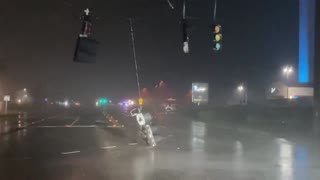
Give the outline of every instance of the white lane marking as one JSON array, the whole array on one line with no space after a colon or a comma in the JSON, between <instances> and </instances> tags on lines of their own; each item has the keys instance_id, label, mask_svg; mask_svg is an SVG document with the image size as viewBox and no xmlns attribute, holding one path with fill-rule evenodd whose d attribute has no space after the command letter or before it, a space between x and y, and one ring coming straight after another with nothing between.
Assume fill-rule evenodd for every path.
<instances>
[{"instance_id":1,"label":"white lane marking","mask_svg":"<svg viewBox=\"0 0 320 180\"><path fill-rule=\"evenodd\" d=\"M122 128L125 126L105 126L89 125L78 125L74 126L66 125L64 126L32 126L29 128Z\"/></svg>"},{"instance_id":2,"label":"white lane marking","mask_svg":"<svg viewBox=\"0 0 320 180\"><path fill-rule=\"evenodd\" d=\"M72 126L80 120L80 117L79 116L69 125Z\"/></svg>"},{"instance_id":3,"label":"white lane marking","mask_svg":"<svg viewBox=\"0 0 320 180\"><path fill-rule=\"evenodd\" d=\"M64 155L71 154L80 153L80 151L72 151L70 152L62 152L60 153Z\"/></svg>"},{"instance_id":4,"label":"white lane marking","mask_svg":"<svg viewBox=\"0 0 320 180\"><path fill-rule=\"evenodd\" d=\"M110 126L105 126L103 127L114 128L123 128L125 126L123 125L114 125L116 126L108 125Z\"/></svg>"},{"instance_id":5,"label":"white lane marking","mask_svg":"<svg viewBox=\"0 0 320 180\"><path fill-rule=\"evenodd\" d=\"M31 128L90 128L103 127L107 127L105 126L98 126L94 125L80 126L70 126L66 125L68 126L35 126Z\"/></svg>"},{"instance_id":6,"label":"white lane marking","mask_svg":"<svg viewBox=\"0 0 320 180\"><path fill-rule=\"evenodd\" d=\"M104 123L106 121L96 120L98 121L94 121L97 123Z\"/></svg>"},{"instance_id":7,"label":"white lane marking","mask_svg":"<svg viewBox=\"0 0 320 180\"><path fill-rule=\"evenodd\" d=\"M128 143L128 145L133 146L133 145L137 145L139 143Z\"/></svg>"},{"instance_id":8,"label":"white lane marking","mask_svg":"<svg viewBox=\"0 0 320 180\"><path fill-rule=\"evenodd\" d=\"M104 147L100 147L103 149L110 149L117 148L117 146L108 146Z\"/></svg>"}]
</instances>

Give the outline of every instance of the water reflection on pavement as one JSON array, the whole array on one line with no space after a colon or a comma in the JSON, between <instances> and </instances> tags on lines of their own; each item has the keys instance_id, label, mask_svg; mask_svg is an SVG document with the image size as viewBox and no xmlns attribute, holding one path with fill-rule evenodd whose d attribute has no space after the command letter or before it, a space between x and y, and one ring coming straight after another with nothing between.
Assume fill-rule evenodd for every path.
<instances>
[{"instance_id":1,"label":"water reflection on pavement","mask_svg":"<svg viewBox=\"0 0 320 180\"><path fill-rule=\"evenodd\" d=\"M195 121L188 121L184 119L176 119L171 122L164 122L158 135L162 137L156 148L148 148L143 144L131 143L132 137L126 137L123 131L127 126L123 129L119 128L94 127L90 125L91 120L94 124L99 117L89 119L77 116L73 119L57 117L40 123L38 127L27 128L4 136L0 139L0 172L0 179L26 179L23 177L32 177L32 179L74 179L78 180L85 179L152 180L156 179L163 180L192 180L197 179L212 180L320 180L320 143L313 139L302 138L298 140L280 137L254 130L219 128L207 122ZM0 127L3 129L9 124L4 121ZM74 124L72 128L64 125ZM50 126L57 123L59 126ZM18 174L14 172L22 171Z\"/></svg>"},{"instance_id":2,"label":"water reflection on pavement","mask_svg":"<svg viewBox=\"0 0 320 180\"><path fill-rule=\"evenodd\" d=\"M205 122L196 122L194 121L190 123L190 135L185 137L189 140L189 148L183 149L183 148L170 151L162 148L147 152L147 156L133 157L133 173L136 180L147 179L204 179L241 180L268 179L291 180L297 179L301 180L310 179L319 179L319 159L320 151L311 150L311 147L304 147L296 143L291 142L285 139L270 136L262 138L260 142L252 141L240 136L245 136L249 135L253 139L258 138L254 134L240 135L237 137L231 137L230 134L223 134L227 140L222 142L214 138L221 136L221 134L214 136L207 136L209 130ZM312 169L311 164L317 164L317 169ZM310 162L310 156L314 156L314 161ZM212 150L216 148L221 151L217 153L212 153L218 151ZM219 148L218 146L227 147L228 149ZM235 139L245 139L243 142ZM180 141L186 141L181 138Z\"/></svg>"}]
</instances>

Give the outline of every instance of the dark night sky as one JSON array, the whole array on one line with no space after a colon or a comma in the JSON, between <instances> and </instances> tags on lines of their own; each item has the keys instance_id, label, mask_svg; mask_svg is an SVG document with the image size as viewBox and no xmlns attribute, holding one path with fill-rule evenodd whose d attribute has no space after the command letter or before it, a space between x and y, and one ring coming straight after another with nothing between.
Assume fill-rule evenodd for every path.
<instances>
[{"instance_id":1,"label":"dark night sky","mask_svg":"<svg viewBox=\"0 0 320 180\"><path fill-rule=\"evenodd\" d=\"M177 8L172 12L165 0L118 0L100 1L52 0L48 1L34 0L25 1L11 0L4 0L0 12L0 20L1 24L0 33L0 61L6 63L8 67L5 75L10 81L14 88L25 87L32 89L40 89L49 95L57 95L86 99L102 96L120 97L135 92L136 88L129 27L127 17L134 17L137 55L143 87L151 87L161 80L166 81L171 88L180 93L186 93L192 81L209 81L215 95L220 97L221 102L240 81L247 81L251 92L262 92L269 82L279 77L279 72L282 65L289 64L297 64L298 50L298 0L218 0L217 19L222 24L224 32L224 50L215 55L212 50L212 32L213 0L188 0L187 15L192 17L191 54L187 55L182 54L180 24L182 0L173 0ZM96 39L100 42L99 51L96 64L79 64L71 62L76 38L79 32L80 25L79 14L86 6L93 7L94 13L98 18L94 23L94 31Z\"/></svg>"}]
</instances>

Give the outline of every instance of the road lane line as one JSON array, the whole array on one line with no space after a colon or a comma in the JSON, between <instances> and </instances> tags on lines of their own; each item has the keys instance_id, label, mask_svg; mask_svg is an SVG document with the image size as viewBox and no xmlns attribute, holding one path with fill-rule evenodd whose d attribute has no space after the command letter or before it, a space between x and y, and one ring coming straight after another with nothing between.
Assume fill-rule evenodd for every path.
<instances>
[{"instance_id":1,"label":"road lane line","mask_svg":"<svg viewBox=\"0 0 320 180\"><path fill-rule=\"evenodd\" d=\"M72 126L80 120L80 116L79 116L69 125Z\"/></svg>"},{"instance_id":2,"label":"road lane line","mask_svg":"<svg viewBox=\"0 0 320 180\"><path fill-rule=\"evenodd\" d=\"M61 152L61 154L66 155L71 154L80 153L80 151L72 151L70 152Z\"/></svg>"},{"instance_id":3,"label":"road lane line","mask_svg":"<svg viewBox=\"0 0 320 180\"><path fill-rule=\"evenodd\" d=\"M31 128L88 128L103 127L107 127L105 126L100 126L92 125L89 125L85 126L36 126Z\"/></svg>"},{"instance_id":4,"label":"road lane line","mask_svg":"<svg viewBox=\"0 0 320 180\"><path fill-rule=\"evenodd\" d=\"M89 125L76 125L74 126L66 125L64 126L32 126L29 128L124 128L124 126L105 126Z\"/></svg>"},{"instance_id":5,"label":"road lane line","mask_svg":"<svg viewBox=\"0 0 320 180\"><path fill-rule=\"evenodd\" d=\"M103 149L110 149L117 148L117 146L108 146L104 147L100 147Z\"/></svg>"},{"instance_id":6,"label":"road lane line","mask_svg":"<svg viewBox=\"0 0 320 180\"><path fill-rule=\"evenodd\" d=\"M133 146L133 145L137 145L139 143L128 143L128 145Z\"/></svg>"},{"instance_id":7,"label":"road lane line","mask_svg":"<svg viewBox=\"0 0 320 180\"><path fill-rule=\"evenodd\" d=\"M94 122L96 123L105 123L105 121L98 120L96 121Z\"/></svg>"}]
</instances>

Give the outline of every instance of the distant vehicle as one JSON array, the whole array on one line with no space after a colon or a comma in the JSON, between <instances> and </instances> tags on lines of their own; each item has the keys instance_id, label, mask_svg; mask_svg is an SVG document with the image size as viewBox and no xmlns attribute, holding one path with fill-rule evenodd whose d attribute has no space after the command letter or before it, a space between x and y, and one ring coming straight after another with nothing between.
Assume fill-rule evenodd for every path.
<instances>
[{"instance_id":1,"label":"distant vehicle","mask_svg":"<svg viewBox=\"0 0 320 180\"><path fill-rule=\"evenodd\" d=\"M176 99L172 98L168 98L165 103L164 103L161 105L166 114L173 113L175 112L177 108Z\"/></svg>"},{"instance_id":2,"label":"distant vehicle","mask_svg":"<svg viewBox=\"0 0 320 180\"><path fill-rule=\"evenodd\" d=\"M165 106L165 112L166 114L173 113L176 111L176 104L168 104L166 105Z\"/></svg>"}]
</instances>

